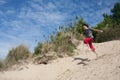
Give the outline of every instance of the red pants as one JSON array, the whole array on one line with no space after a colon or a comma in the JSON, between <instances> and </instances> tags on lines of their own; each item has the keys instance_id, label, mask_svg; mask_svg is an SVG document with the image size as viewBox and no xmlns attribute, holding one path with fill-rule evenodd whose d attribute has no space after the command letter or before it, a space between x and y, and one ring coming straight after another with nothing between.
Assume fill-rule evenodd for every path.
<instances>
[{"instance_id":1,"label":"red pants","mask_svg":"<svg viewBox=\"0 0 120 80\"><path fill-rule=\"evenodd\" d=\"M88 44L91 50L94 51L95 49L92 44L93 38L86 38L83 40L85 44Z\"/></svg>"}]
</instances>

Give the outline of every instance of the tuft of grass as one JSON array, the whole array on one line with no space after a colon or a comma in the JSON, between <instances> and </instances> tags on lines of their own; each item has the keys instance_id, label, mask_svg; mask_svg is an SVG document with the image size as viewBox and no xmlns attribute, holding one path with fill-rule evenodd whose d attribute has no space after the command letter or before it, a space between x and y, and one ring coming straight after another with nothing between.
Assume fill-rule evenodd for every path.
<instances>
[{"instance_id":1,"label":"tuft of grass","mask_svg":"<svg viewBox=\"0 0 120 80\"><path fill-rule=\"evenodd\" d=\"M5 64L4 60L1 61L0 59L0 71L4 71L7 67Z\"/></svg>"},{"instance_id":2,"label":"tuft of grass","mask_svg":"<svg viewBox=\"0 0 120 80\"><path fill-rule=\"evenodd\" d=\"M1 60L0 62L0 72L2 70L4 66Z\"/></svg>"},{"instance_id":3,"label":"tuft of grass","mask_svg":"<svg viewBox=\"0 0 120 80\"><path fill-rule=\"evenodd\" d=\"M10 66L14 65L14 64L18 63L19 60L27 59L30 55L30 53L27 47L23 45L19 45L19 46L10 50L5 60L5 65L9 67Z\"/></svg>"},{"instance_id":4,"label":"tuft of grass","mask_svg":"<svg viewBox=\"0 0 120 80\"><path fill-rule=\"evenodd\" d=\"M69 55L66 53L71 53L74 51L72 50L76 48L75 47L71 40L72 36L70 33L66 33L58 32L56 37L55 38L53 42L52 40L53 46L54 44L53 50L58 53L62 53L60 54L64 53L65 55Z\"/></svg>"},{"instance_id":5,"label":"tuft of grass","mask_svg":"<svg viewBox=\"0 0 120 80\"><path fill-rule=\"evenodd\" d=\"M38 43L37 47L35 47L34 51L34 55L37 55L42 53L42 51L43 43Z\"/></svg>"}]
</instances>

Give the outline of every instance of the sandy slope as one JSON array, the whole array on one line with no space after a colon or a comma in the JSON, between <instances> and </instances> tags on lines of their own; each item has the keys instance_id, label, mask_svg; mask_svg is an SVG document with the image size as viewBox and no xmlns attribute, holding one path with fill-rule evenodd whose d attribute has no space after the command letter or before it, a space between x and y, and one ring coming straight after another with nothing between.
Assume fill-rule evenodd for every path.
<instances>
[{"instance_id":1,"label":"sandy slope","mask_svg":"<svg viewBox=\"0 0 120 80\"><path fill-rule=\"evenodd\" d=\"M54 61L53 62L46 65L35 65L31 64L22 66L22 69L13 70L13 71L0 72L0 80L120 80L120 41L118 40L114 41L113 41L102 43L97 44L99 43L94 44L96 48L96 53L97 53L99 57L97 60L95 54L92 52L87 50L85 46L84 48L82 44L81 44L76 48L79 48L75 51L78 52L79 54L79 55L72 57L70 57L58 59Z\"/></svg>"}]
</instances>

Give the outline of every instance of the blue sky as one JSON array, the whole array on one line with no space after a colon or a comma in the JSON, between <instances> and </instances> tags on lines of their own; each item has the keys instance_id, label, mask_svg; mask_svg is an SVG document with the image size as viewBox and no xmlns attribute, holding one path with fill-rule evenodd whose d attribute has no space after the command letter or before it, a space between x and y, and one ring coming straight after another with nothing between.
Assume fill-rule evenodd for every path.
<instances>
[{"instance_id":1,"label":"blue sky","mask_svg":"<svg viewBox=\"0 0 120 80\"><path fill-rule=\"evenodd\" d=\"M115 2L120 2L120 0L0 0L0 58L5 58L5 57L8 53L9 50L21 44L25 44L31 51L33 51L35 46L36 46L39 41L44 41L43 35L49 36L53 31L61 25L65 25L69 24L70 20L75 18L76 15L83 18L90 26L93 26L100 22L103 18L101 14L106 13L110 14L110 9L113 8Z\"/></svg>"}]
</instances>

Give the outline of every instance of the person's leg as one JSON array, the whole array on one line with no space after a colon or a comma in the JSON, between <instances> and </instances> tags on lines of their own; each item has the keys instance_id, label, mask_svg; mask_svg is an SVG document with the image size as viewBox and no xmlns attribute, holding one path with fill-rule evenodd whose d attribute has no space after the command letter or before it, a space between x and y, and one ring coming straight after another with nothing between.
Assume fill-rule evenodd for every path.
<instances>
[{"instance_id":1,"label":"person's leg","mask_svg":"<svg viewBox=\"0 0 120 80\"><path fill-rule=\"evenodd\" d=\"M87 38L84 38L83 43L84 41L84 44L88 47L86 48L90 49L89 44L89 40L91 39Z\"/></svg>"},{"instance_id":2,"label":"person's leg","mask_svg":"<svg viewBox=\"0 0 120 80\"><path fill-rule=\"evenodd\" d=\"M92 43L93 39L94 38L86 38L85 40L84 38L84 43L89 45L90 49L96 54L97 59L98 57L98 56L96 52L95 51L95 49Z\"/></svg>"},{"instance_id":3,"label":"person's leg","mask_svg":"<svg viewBox=\"0 0 120 80\"><path fill-rule=\"evenodd\" d=\"M84 44L88 44L88 38L84 38L84 41L83 39Z\"/></svg>"},{"instance_id":4,"label":"person's leg","mask_svg":"<svg viewBox=\"0 0 120 80\"><path fill-rule=\"evenodd\" d=\"M94 38L89 38L89 43L88 41L89 46L92 51L95 51L95 49L92 43L93 39Z\"/></svg>"}]
</instances>

